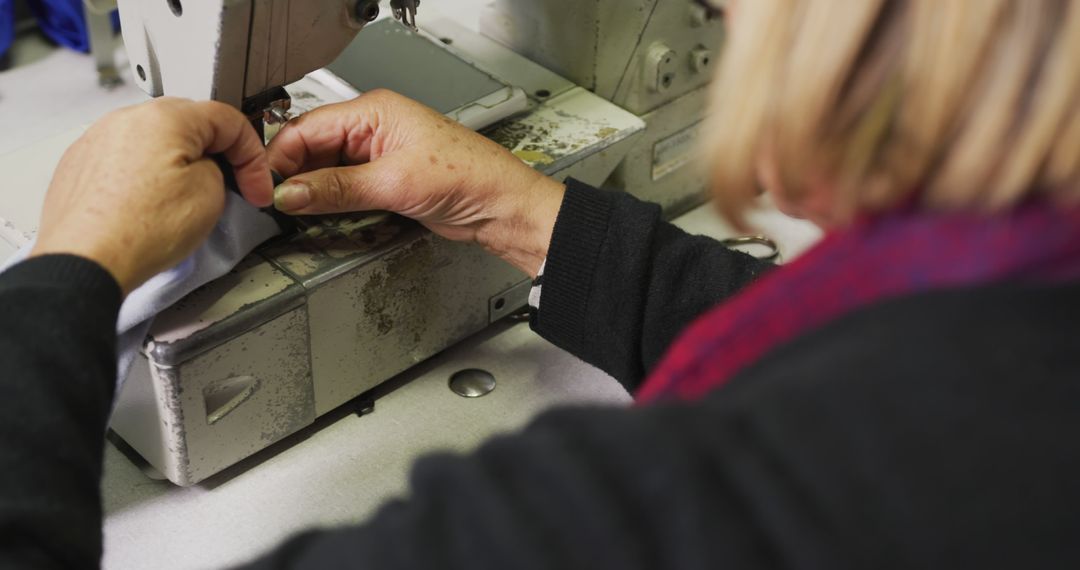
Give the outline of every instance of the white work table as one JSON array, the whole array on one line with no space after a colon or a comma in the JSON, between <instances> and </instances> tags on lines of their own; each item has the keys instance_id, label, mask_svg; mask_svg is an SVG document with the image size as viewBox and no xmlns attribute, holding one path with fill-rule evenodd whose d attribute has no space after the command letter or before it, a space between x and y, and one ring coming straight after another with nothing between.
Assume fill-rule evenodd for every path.
<instances>
[{"instance_id":1,"label":"white work table","mask_svg":"<svg viewBox=\"0 0 1080 570\"><path fill-rule=\"evenodd\" d=\"M197 486L184 489L148 478L114 443L107 444L103 488L105 513L105 569L179 569L224 567L250 559L303 528L360 523L385 501L406 491L409 466L422 454L442 450L465 452L494 435L519 429L542 411L560 405L629 405L630 397L617 382L535 336L524 323L503 322L393 380L394 389L377 401L373 412L361 417L343 410L318 420L315 426L293 436ZM0 155L54 137L89 122L109 109L145 99L130 82L116 91L103 92L96 85L89 56L39 49L38 61L0 74ZM779 242L788 260L818 238L817 230L768 210L753 217L761 228ZM498 387L484 398L465 399L448 390L449 375L466 368L481 368L495 375ZM42 191L6 186L0 195L0 217L37 215ZM692 232L724 237L735 235L718 221L707 206L679 218L678 224ZM40 186L56 158L20 165L22 178ZM15 251L10 242L0 239L0 263ZM459 0L470 6L476 0Z\"/></svg>"}]
</instances>

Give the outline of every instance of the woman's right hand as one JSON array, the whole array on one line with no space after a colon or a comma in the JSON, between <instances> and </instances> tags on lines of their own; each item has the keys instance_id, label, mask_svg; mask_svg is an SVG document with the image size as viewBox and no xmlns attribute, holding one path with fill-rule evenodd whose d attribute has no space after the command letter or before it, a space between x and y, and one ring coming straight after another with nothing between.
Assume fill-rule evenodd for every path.
<instances>
[{"instance_id":1,"label":"woman's right hand","mask_svg":"<svg viewBox=\"0 0 1080 570\"><path fill-rule=\"evenodd\" d=\"M379 89L348 102L322 107L287 123L268 148L271 168L288 179L275 190L275 206L287 214L302 215L384 209L415 219L439 235L452 240L476 242L530 275L535 275L545 258L565 189L563 185L533 170L504 148L427 107L395 93Z\"/></svg>"}]
</instances>

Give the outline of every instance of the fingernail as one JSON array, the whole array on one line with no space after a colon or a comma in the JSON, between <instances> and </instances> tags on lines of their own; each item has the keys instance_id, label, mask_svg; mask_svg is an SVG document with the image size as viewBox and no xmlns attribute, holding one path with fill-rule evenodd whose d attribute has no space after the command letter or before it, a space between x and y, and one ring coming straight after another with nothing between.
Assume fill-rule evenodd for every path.
<instances>
[{"instance_id":1,"label":"fingernail","mask_svg":"<svg viewBox=\"0 0 1080 570\"><path fill-rule=\"evenodd\" d=\"M309 188L305 185L297 183L286 183L275 188L274 197L275 208L281 211L286 212L294 211L302 209L310 205L311 201L311 196Z\"/></svg>"}]
</instances>

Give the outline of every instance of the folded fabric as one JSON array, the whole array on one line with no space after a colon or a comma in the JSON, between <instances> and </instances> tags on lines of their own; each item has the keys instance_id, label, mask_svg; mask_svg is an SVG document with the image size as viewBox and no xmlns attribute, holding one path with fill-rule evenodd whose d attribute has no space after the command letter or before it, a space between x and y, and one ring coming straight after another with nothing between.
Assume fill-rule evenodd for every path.
<instances>
[{"instance_id":1,"label":"folded fabric","mask_svg":"<svg viewBox=\"0 0 1080 570\"><path fill-rule=\"evenodd\" d=\"M117 393L119 393L135 359L142 347L154 318L161 312L174 304L196 289L228 273L256 247L281 231L272 217L249 204L234 192L227 192L227 201L224 213L207 241L189 258L177 266L154 277L129 295L122 306L117 325L119 340L118 346ZM21 250L1 268L0 272L24 259L34 244L30 244Z\"/></svg>"}]
</instances>

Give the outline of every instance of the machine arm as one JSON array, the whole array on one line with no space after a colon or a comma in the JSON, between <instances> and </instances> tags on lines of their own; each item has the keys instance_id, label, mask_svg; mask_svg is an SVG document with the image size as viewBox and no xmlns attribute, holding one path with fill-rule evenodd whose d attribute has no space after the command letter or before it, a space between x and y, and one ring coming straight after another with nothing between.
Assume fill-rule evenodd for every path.
<instances>
[{"instance_id":1,"label":"machine arm","mask_svg":"<svg viewBox=\"0 0 1080 570\"><path fill-rule=\"evenodd\" d=\"M152 96L168 95L221 101L260 115L279 102L273 95L277 89L331 63L349 44L358 32L379 14L379 0L119 0L124 39L137 83ZM395 15L411 26L415 24L417 0L391 0Z\"/></svg>"}]
</instances>

